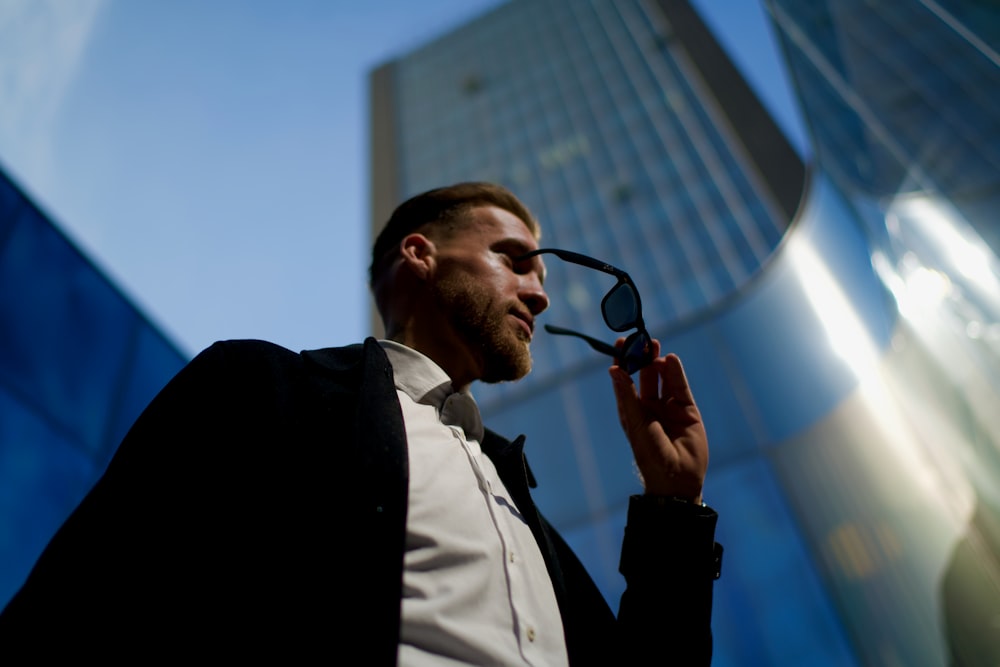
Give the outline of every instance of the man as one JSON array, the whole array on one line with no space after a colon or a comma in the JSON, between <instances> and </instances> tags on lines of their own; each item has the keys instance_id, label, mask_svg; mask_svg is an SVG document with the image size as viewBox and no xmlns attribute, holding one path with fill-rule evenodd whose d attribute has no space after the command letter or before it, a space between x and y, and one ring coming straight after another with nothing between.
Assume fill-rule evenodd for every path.
<instances>
[{"instance_id":1,"label":"man","mask_svg":"<svg viewBox=\"0 0 1000 667\"><path fill-rule=\"evenodd\" d=\"M521 438L512 443L483 428L468 388L473 382L516 381L531 369L530 345L536 316L548 306L541 257L520 258L537 247L538 224L512 193L491 184L465 183L421 194L398 207L372 249L371 287L386 328L386 340L296 354L262 340L219 342L200 354L163 389L132 427L102 478L52 540L24 586L0 617L0 651L42 655L70 644L76 656L318 657L362 665L559 664L709 664L711 597L719 561L713 533L717 516L700 501L709 456L705 432L678 359L670 354L639 371L639 388L617 364L610 369L620 417L646 489L631 501L621 566L628 585L617 619L575 556L532 504Z\"/></svg>"}]
</instances>

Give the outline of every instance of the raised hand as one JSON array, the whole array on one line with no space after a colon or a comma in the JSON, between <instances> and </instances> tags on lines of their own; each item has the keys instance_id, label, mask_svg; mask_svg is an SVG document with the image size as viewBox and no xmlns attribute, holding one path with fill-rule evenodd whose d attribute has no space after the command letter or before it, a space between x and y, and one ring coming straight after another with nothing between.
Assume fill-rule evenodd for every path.
<instances>
[{"instance_id":1,"label":"raised hand","mask_svg":"<svg viewBox=\"0 0 1000 667\"><path fill-rule=\"evenodd\" d=\"M629 375L616 364L608 370L613 382L620 422L629 442L647 494L678 497L700 504L702 500L702 488L707 470L709 455L707 437L703 423L680 360L675 353L660 357L660 342L654 339L654 362L639 371L638 390ZM625 338L619 338L616 345L621 346Z\"/></svg>"}]
</instances>

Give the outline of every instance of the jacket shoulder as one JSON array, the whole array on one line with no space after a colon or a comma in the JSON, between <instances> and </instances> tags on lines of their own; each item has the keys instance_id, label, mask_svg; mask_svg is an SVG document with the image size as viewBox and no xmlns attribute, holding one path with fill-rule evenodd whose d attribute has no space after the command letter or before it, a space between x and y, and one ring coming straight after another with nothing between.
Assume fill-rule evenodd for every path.
<instances>
[{"instance_id":1,"label":"jacket shoulder","mask_svg":"<svg viewBox=\"0 0 1000 667\"><path fill-rule=\"evenodd\" d=\"M331 371L347 371L356 369L360 363L386 357L374 338L368 338L363 343L307 350L296 352L276 343L257 339L234 339L217 341L199 353L191 363L197 366L212 363L268 365L317 365Z\"/></svg>"}]
</instances>

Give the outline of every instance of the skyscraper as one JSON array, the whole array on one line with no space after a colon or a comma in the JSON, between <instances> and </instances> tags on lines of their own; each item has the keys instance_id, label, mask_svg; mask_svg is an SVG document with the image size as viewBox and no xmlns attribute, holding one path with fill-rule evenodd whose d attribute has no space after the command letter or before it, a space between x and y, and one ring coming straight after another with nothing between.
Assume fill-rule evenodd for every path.
<instances>
[{"instance_id":1,"label":"skyscraper","mask_svg":"<svg viewBox=\"0 0 1000 667\"><path fill-rule=\"evenodd\" d=\"M602 3L512 2L447 37L383 67L373 75L373 219L380 225L400 197L471 176L510 184L546 220L545 243L567 245L628 264L638 283L658 286L648 297L653 325L678 320L711 305L747 281L772 252L798 205L804 181L804 165L687 4L670 2L670 18L658 5L639 2ZM580 358L560 342L544 343L538 356L567 362ZM567 313L582 325L600 322L594 309L583 306ZM598 288L581 282L591 275L570 276L579 289Z\"/></svg>"}]
</instances>

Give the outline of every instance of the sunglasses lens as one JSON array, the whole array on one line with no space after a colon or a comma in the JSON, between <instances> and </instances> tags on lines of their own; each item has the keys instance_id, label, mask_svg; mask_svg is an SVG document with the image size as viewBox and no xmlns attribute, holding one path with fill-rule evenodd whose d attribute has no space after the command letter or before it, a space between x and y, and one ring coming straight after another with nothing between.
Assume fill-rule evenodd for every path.
<instances>
[{"instance_id":1,"label":"sunglasses lens","mask_svg":"<svg viewBox=\"0 0 1000 667\"><path fill-rule=\"evenodd\" d=\"M637 296L632 286L626 283L620 283L607 294L602 303L602 309L606 322L610 328L616 331L622 331L630 328L635 325L639 317Z\"/></svg>"},{"instance_id":2,"label":"sunglasses lens","mask_svg":"<svg viewBox=\"0 0 1000 667\"><path fill-rule=\"evenodd\" d=\"M622 365L625 369L627 373L631 374L640 369L650 364L653 360L652 351L652 343L648 334L644 331L640 331L633 334L626 339L622 349Z\"/></svg>"}]
</instances>

